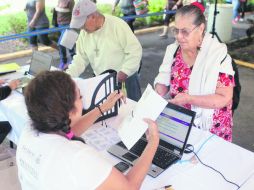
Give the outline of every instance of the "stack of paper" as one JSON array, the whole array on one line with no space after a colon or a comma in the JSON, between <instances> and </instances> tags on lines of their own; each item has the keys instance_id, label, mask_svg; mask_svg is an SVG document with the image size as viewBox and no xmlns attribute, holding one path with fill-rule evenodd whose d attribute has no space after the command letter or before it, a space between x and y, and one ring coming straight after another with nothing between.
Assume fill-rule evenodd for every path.
<instances>
[{"instance_id":1,"label":"stack of paper","mask_svg":"<svg viewBox=\"0 0 254 190\"><path fill-rule=\"evenodd\" d=\"M75 46L74 45L76 42L79 35L80 34L75 31L70 29L67 29L61 36L58 43L63 46L69 49L71 49Z\"/></svg>"},{"instance_id":2,"label":"stack of paper","mask_svg":"<svg viewBox=\"0 0 254 190\"><path fill-rule=\"evenodd\" d=\"M9 63L7 64L0 64L0 74L3 74L18 71L16 70L20 69L20 66L16 63Z\"/></svg>"}]
</instances>

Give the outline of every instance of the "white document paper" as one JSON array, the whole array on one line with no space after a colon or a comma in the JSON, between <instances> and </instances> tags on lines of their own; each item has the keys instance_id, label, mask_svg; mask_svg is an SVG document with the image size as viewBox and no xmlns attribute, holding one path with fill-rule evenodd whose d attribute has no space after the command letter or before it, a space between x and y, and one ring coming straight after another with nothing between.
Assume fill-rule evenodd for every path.
<instances>
[{"instance_id":1,"label":"white document paper","mask_svg":"<svg viewBox=\"0 0 254 190\"><path fill-rule=\"evenodd\" d=\"M79 35L76 31L68 29L66 29L62 36L61 36L59 40L59 44L69 49L71 49L75 46L74 45L76 42Z\"/></svg>"},{"instance_id":2,"label":"white document paper","mask_svg":"<svg viewBox=\"0 0 254 190\"><path fill-rule=\"evenodd\" d=\"M128 115L123 121L118 129L118 134L122 141L129 150L141 137L144 134L148 127L147 123L143 121L143 118L148 118L155 121L160 114L166 106L168 102L155 92L150 84L148 84L146 89L143 94L141 98L138 102L134 110L133 109L133 114Z\"/></svg>"},{"instance_id":3,"label":"white document paper","mask_svg":"<svg viewBox=\"0 0 254 190\"><path fill-rule=\"evenodd\" d=\"M83 106L86 111L91 105L93 95L94 97L95 90L100 82L107 76L110 74L108 73L104 73L106 74L98 75L98 76L86 79L76 78L75 80L80 90L80 92L82 96ZM105 89L103 86L102 89L101 87L96 95L95 101L95 105L97 103L104 98L105 98L106 94ZM109 92L113 92L114 91L113 78L111 80L107 81L105 85ZM112 84L109 84L110 83Z\"/></svg>"}]
</instances>

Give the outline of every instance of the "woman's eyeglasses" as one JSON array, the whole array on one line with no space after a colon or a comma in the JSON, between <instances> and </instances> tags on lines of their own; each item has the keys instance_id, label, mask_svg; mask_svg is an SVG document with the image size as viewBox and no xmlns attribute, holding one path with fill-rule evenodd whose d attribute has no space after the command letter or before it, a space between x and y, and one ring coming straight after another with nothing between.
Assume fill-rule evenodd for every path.
<instances>
[{"instance_id":1,"label":"woman's eyeglasses","mask_svg":"<svg viewBox=\"0 0 254 190\"><path fill-rule=\"evenodd\" d=\"M172 28L171 31L174 36L177 36L180 32L184 38L185 36L185 38L189 36L192 31L193 31L198 27L200 26L198 25L196 26L192 29L184 29L186 28L182 29L179 29L175 27Z\"/></svg>"}]
</instances>

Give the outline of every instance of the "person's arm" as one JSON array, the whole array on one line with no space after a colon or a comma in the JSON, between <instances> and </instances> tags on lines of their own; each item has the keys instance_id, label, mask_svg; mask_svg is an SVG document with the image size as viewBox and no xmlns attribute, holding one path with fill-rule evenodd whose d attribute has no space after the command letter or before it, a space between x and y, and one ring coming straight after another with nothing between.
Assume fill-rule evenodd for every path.
<instances>
[{"instance_id":1,"label":"person's arm","mask_svg":"<svg viewBox=\"0 0 254 190\"><path fill-rule=\"evenodd\" d=\"M115 1L112 7L112 14L116 13L115 12L115 9L119 3L120 0L115 0Z\"/></svg>"},{"instance_id":2,"label":"person's arm","mask_svg":"<svg viewBox=\"0 0 254 190\"><path fill-rule=\"evenodd\" d=\"M179 8L182 4L182 0L178 0L174 6L173 6L172 10L175 10Z\"/></svg>"},{"instance_id":3,"label":"person's arm","mask_svg":"<svg viewBox=\"0 0 254 190\"><path fill-rule=\"evenodd\" d=\"M33 28L36 24L37 21L41 14L44 10L45 6L45 0L40 0L36 2L36 11L30 23L29 22L29 27Z\"/></svg>"},{"instance_id":4,"label":"person's arm","mask_svg":"<svg viewBox=\"0 0 254 190\"><path fill-rule=\"evenodd\" d=\"M92 110L86 114L82 116L79 120L72 124L71 128L75 135L79 136L83 133L102 115L101 113L102 110L103 113L111 109L119 99L123 98L123 101L125 101L125 97L123 97L123 93L122 92L118 93L116 90L115 92L111 93L105 102L101 105L100 104L101 111L99 109L100 108L96 107Z\"/></svg>"},{"instance_id":5,"label":"person's arm","mask_svg":"<svg viewBox=\"0 0 254 190\"><path fill-rule=\"evenodd\" d=\"M9 96L12 90L11 89L9 86L3 86L5 87L0 87L0 100L2 100Z\"/></svg>"},{"instance_id":6,"label":"person's arm","mask_svg":"<svg viewBox=\"0 0 254 190\"><path fill-rule=\"evenodd\" d=\"M159 139L158 130L156 123L150 120L146 119L145 121L147 122L149 126L148 131L149 133L147 137L148 143L145 149L139 159L126 175L124 175L114 168L112 170L110 174L102 184L97 188L95 189L100 190L106 189L115 190L136 190L140 189L140 188L152 162L152 160L157 149L159 143Z\"/></svg>"},{"instance_id":7,"label":"person's arm","mask_svg":"<svg viewBox=\"0 0 254 190\"><path fill-rule=\"evenodd\" d=\"M123 50L124 55L125 53L125 57L122 63L122 67L121 67L120 71L122 75L125 74L125 78L118 78L120 82L125 80L127 77L132 75L136 72L137 72L139 68L142 55L142 48L140 43L127 24L123 21L117 23L116 30L117 39L120 44L120 45Z\"/></svg>"},{"instance_id":8,"label":"person's arm","mask_svg":"<svg viewBox=\"0 0 254 190\"><path fill-rule=\"evenodd\" d=\"M163 96L168 92L170 83L169 84L170 80L171 65L173 61L174 57L173 57L176 50L178 46L177 44L168 45L163 59L163 61L159 68L159 72L154 81L154 86L155 90L159 95Z\"/></svg>"},{"instance_id":9,"label":"person's arm","mask_svg":"<svg viewBox=\"0 0 254 190\"><path fill-rule=\"evenodd\" d=\"M89 60L85 52L84 45L85 41L83 31L81 31L79 35L78 39L76 43L76 55L74 55L72 62L73 63L69 65L67 71L66 69L66 73L67 73L73 77L77 77L85 70L89 63Z\"/></svg>"},{"instance_id":10,"label":"person's arm","mask_svg":"<svg viewBox=\"0 0 254 190\"><path fill-rule=\"evenodd\" d=\"M179 105L190 104L198 107L210 109L218 109L226 106L231 102L233 95L233 88L232 86L228 86L226 87L217 87L215 93L216 94L204 95L190 95L186 93L180 93L176 95L174 99L170 100L171 103L177 104Z\"/></svg>"},{"instance_id":11,"label":"person's arm","mask_svg":"<svg viewBox=\"0 0 254 190\"><path fill-rule=\"evenodd\" d=\"M19 81L17 80L13 80L7 85L9 86L6 86L0 87L0 100L2 100L6 98L10 95L12 90L16 89L19 84Z\"/></svg>"}]
</instances>

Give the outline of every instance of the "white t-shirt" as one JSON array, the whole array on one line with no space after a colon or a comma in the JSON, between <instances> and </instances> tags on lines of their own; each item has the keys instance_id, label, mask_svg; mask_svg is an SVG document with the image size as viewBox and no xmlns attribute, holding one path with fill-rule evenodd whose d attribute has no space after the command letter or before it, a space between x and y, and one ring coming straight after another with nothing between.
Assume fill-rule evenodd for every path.
<instances>
[{"instance_id":1,"label":"white t-shirt","mask_svg":"<svg viewBox=\"0 0 254 190\"><path fill-rule=\"evenodd\" d=\"M109 175L112 169L112 165L104 159L103 159L101 155L89 146L78 141L71 141L61 136L54 134L49 134L39 133L28 127L24 131L21 136L17 150L17 163L20 182L23 190L85 190L94 189L100 185Z\"/></svg>"}]
</instances>

